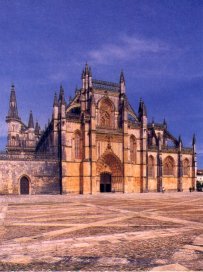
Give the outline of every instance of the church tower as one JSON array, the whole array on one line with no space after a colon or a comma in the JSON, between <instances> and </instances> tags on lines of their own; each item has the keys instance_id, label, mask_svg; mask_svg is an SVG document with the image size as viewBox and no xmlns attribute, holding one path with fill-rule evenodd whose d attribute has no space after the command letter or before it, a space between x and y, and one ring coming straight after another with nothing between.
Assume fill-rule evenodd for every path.
<instances>
[{"instance_id":1,"label":"church tower","mask_svg":"<svg viewBox=\"0 0 203 272\"><path fill-rule=\"evenodd\" d=\"M15 87L12 83L11 89L9 105L9 109L8 114L6 118L6 121L8 125L8 129L7 146L7 150L9 151L14 149L18 147L19 145L19 136L21 129L21 120L18 114L17 102L16 98Z\"/></svg>"}]
</instances>

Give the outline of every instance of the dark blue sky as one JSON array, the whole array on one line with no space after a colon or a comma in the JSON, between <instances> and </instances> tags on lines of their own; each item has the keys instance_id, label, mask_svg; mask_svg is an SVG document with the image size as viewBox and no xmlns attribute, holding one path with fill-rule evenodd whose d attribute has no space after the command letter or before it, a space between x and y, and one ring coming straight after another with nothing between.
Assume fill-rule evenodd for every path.
<instances>
[{"instance_id":1,"label":"dark blue sky","mask_svg":"<svg viewBox=\"0 0 203 272\"><path fill-rule=\"evenodd\" d=\"M121 69L124 69L127 87L127 93L133 107L137 110L140 97L144 100L147 106L149 121L153 116L156 122L161 122L165 116L170 131L177 137L181 134L184 146L191 146L192 134L196 132L198 149L198 167L203 169L203 35L203 1L190 0L138 0L86 0L82 1L76 0L36 0L12 1L2 0L0 6L0 122L0 148L4 148L7 131L5 119L8 108L8 103L11 83L15 83L18 102L19 113L24 122L28 121L29 110L32 110L35 118L44 126L45 122L51 115L54 92L59 89L59 84L63 84L67 97L73 94L76 85L81 86L80 76L86 60L92 68L94 78L118 82Z\"/></svg>"}]
</instances>

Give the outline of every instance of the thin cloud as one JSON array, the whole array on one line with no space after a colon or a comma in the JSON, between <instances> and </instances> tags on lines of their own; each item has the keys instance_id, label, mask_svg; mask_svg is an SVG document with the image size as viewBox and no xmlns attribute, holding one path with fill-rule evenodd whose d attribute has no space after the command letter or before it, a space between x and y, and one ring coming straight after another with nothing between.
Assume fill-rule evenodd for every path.
<instances>
[{"instance_id":1,"label":"thin cloud","mask_svg":"<svg viewBox=\"0 0 203 272\"><path fill-rule=\"evenodd\" d=\"M89 55L91 62L97 63L100 64L106 64L110 62L117 61L124 61L122 60L128 61L139 57L143 55L143 54L147 55L148 54L158 54L170 51L170 47L166 44L161 41L157 40L153 40L143 39L138 38L125 35L118 39L116 43L110 43L102 45L100 48L93 50L89 51L88 55Z\"/></svg>"}]
</instances>

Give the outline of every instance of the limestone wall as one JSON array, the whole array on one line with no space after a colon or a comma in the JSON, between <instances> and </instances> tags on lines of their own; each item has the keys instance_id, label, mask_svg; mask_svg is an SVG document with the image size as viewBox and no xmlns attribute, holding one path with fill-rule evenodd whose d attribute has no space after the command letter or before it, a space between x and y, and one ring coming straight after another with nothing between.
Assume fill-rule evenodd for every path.
<instances>
[{"instance_id":1,"label":"limestone wall","mask_svg":"<svg viewBox=\"0 0 203 272\"><path fill-rule=\"evenodd\" d=\"M30 183L30 194L46 194L50 193L53 194L57 194L60 192L58 172L59 167L58 166L58 162L53 160L11 160L0 160L0 194L20 194L20 181L21 177L26 176Z\"/></svg>"}]
</instances>

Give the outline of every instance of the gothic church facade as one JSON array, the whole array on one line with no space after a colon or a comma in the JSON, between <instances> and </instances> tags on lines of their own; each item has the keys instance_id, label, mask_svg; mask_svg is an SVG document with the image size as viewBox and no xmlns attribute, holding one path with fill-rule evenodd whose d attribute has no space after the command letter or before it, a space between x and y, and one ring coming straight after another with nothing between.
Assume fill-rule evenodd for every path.
<instances>
[{"instance_id":1,"label":"gothic church facade","mask_svg":"<svg viewBox=\"0 0 203 272\"><path fill-rule=\"evenodd\" d=\"M0 153L0 194L7 194L67 194L71 193L82 194L93 194L105 192L120 192L124 193L143 192L160 192L164 186L166 191L182 191L195 186L196 176L196 162L195 137L193 137L192 146L188 148L184 147L181 138L174 137L168 130L166 121L160 124L153 122L149 123L145 103L140 100L137 114L131 106L126 94L125 75L121 72L119 83L115 83L93 79L91 69L86 65L82 73L82 85L80 89L76 89L74 98L66 102L63 88L61 85L59 95L54 95L53 112L52 117L45 129L42 131L37 121L35 125L31 111L28 125L23 123L18 113L15 89L13 85L11 91L8 116L5 118L8 125L8 137L6 151Z\"/></svg>"}]
</instances>

